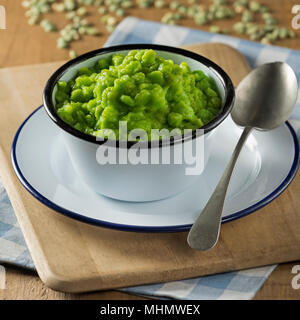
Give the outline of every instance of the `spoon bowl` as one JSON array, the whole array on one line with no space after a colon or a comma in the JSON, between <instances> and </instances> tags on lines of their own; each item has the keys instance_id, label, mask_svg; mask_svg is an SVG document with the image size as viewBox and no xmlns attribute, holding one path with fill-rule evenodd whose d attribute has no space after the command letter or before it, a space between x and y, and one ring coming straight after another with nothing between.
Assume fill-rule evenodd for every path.
<instances>
[{"instance_id":1,"label":"spoon bowl","mask_svg":"<svg viewBox=\"0 0 300 320\"><path fill-rule=\"evenodd\" d=\"M283 62L276 62L262 65L251 72L240 83L236 91L236 98L234 107L231 113L231 115L235 123L244 127L251 127L262 130L270 130L279 126L288 119L293 109L296 102L298 86L296 76L291 67L287 64Z\"/></svg>"}]
</instances>

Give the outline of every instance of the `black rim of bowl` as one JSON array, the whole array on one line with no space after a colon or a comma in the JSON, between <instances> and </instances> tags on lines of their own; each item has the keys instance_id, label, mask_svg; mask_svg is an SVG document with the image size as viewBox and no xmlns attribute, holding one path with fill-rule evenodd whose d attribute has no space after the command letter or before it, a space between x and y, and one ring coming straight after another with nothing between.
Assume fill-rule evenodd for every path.
<instances>
[{"instance_id":1,"label":"black rim of bowl","mask_svg":"<svg viewBox=\"0 0 300 320\"><path fill-rule=\"evenodd\" d=\"M74 128L62 120L58 115L55 107L52 101L52 93L56 84L67 71L70 68L88 59L108 53L114 53L125 50L144 49L150 49L178 54L193 59L214 70L222 81L226 95L222 111L211 121L198 130L191 130L191 133L187 135L178 135L170 140L161 140L140 142L138 147L145 148L161 147L165 145L171 145L193 139L204 133L205 134L217 127L230 113L234 103L235 95L234 87L231 80L224 70L212 61L196 53L179 48L161 45L149 44L130 44L126 45L121 45L106 47L88 52L66 63L53 73L47 82L43 94L44 107L48 115L61 129L78 138L92 143L100 145L104 143L116 147L122 147L129 148L137 143L135 142L129 141L125 144L118 141L108 140L107 139L101 140L95 136L84 133Z\"/></svg>"}]
</instances>

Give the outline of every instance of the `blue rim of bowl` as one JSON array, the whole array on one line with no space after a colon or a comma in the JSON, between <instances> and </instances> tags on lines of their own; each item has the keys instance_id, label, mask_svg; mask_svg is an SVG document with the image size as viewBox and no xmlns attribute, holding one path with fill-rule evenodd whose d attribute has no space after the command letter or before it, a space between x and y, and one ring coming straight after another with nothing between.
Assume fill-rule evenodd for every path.
<instances>
[{"instance_id":1,"label":"blue rim of bowl","mask_svg":"<svg viewBox=\"0 0 300 320\"><path fill-rule=\"evenodd\" d=\"M57 205L45 197L30 184L23 174L18 164L16 153L18 138L24 126L27 122L36 112L40 110L44 106L40 106L25 119L17 131L12 144L11 155L13 167L18 178L27 191L33 195L38 200L48 207L66 216L85 223L102 227L124 231L157 233L172 232L182 232L187 231L191 228L192 224L169 226L142 226L119 224L91 218L84 216L79 213L73 212ZM292 181L296 174L299 166L299 143L295 132L288 120L285 124L290 131L294 144L294 152L295 150L294 159L291 168L288 174L281 184L276 189L263 199L247 208L234 213L222 218L222 223L226 223L246 216L262 208L279 196L288 186Z\"/></svg>"}]
</instances>

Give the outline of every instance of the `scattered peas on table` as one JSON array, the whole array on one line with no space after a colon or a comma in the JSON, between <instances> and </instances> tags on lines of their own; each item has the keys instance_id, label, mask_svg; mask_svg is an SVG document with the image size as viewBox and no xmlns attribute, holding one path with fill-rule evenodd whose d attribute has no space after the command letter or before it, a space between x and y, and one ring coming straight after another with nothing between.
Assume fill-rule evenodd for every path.
<instances>
[{"instance_id":1,"label":"scattered peas on table","mask_svg":"<svg viewBox=\"0 0 300 320\"><path fill-rule=\"evenodd\" d=\"M100 16L99 20L104 25L106 30L110 33L114 31L120 21L129 14L130 9L135 8L140 8L144 10L153 9L161 10L161 22L173 25L178 25L183 19L191 19L199 26L207 25L210 32L226 34L230 33L234 34L247 36L250 40L259 41L264 44L271 44L277 41L288 38L294 38L295 34L291 29L279 25L277 20L272 13L269 7L263 4L259 1L249 0L208 0L204 2L200 0L173 0L169 1L163 0L23 0L22 5L26 10L25 15L28 19L28 25L40 25L45 32L58 32L57 44L57 48L62 49L70 49L69 54L70 58L75 58L78 54L71 48L74 41L82 40L84 35L95 36L99 36L101 33L97 26L89 21L89 16L91 12L97 12ZM67 23L63 28L60 28L47 17L50 12L56 12L64 15ZM223 20L229 20L234 18L236 23L233 23L230 30L218 25L218 21Z\"/></svg>"}]
</instances>

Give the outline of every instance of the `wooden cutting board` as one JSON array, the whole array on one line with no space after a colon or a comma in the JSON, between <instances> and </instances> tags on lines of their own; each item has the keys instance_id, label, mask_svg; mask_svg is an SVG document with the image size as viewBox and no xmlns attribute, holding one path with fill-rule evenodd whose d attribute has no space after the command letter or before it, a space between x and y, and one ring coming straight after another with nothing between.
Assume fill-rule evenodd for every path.
<instances>
[{"instance_id":1,"label":"wooden cutting board","mask_svg":"<svg viewBox=\"0 0 300 320\"><path fill-rule=\"evenodd\" d=\"M207 252L200 252L190 249L186 242L187 233L157 234L129 233L91 226L63 216L47 208L31 196L21 185L14 174L10 159L10 150L13 137L20 124L41 102L42 91L47 78L61 63L45 64L11 68L0 70L0 170L1 178L8 192L39 275L43 282L53 289L70 292L77 292L118 288L128 286L175 280L222 272L295 260L300 260L300 196L300 178L299 173L290 187L278 198L266 207L242 219L223 225L219 242L213 249ZM215 61L227 71L236 86L250 69L245 59L235 50L223 44L204 44L191 46L189 48Z\"/></svg>"}]
</instances>

